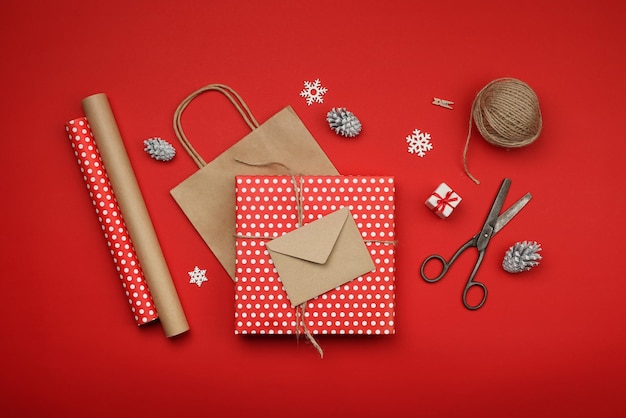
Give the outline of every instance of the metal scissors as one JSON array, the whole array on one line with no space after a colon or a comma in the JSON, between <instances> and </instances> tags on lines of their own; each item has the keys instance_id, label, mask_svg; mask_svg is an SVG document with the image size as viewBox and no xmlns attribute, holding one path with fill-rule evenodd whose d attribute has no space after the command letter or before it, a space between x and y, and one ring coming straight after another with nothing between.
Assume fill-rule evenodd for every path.
<instances>
[{"instance_id":1,"label":"metal scissors","mask_svg":"<svg viewBox=\"0 0 626 418\"><path fill-rule=\"evenodd\" d=\"M483 283L474 280L476 274L483 260L486 249L492 237L500 230L529 202L532 197L530 193L526 194L501 215L499 215L510 187L511 179L505 178L496 196L482 229L468 241L460 247L452 257L447 261L441 256L437 254L431 255L425 259L421 266L420 272L422 277L426 282L431 283L437 282L444 277L450 267L463 252L472 247L476 248L478 252L478 257L475 265L467 281L462 294L462 300L465 307L470 310L477 310L483 306L487 297L487 288ZM438 276L430 278L426 275L425 270L426 265L433 259L438 260L442 265L442 269ZM483 296L480 302L476 305L470 305L467 301L467 295L469 290L475 286L482 289Z\"/></svg>"}]
</instances>

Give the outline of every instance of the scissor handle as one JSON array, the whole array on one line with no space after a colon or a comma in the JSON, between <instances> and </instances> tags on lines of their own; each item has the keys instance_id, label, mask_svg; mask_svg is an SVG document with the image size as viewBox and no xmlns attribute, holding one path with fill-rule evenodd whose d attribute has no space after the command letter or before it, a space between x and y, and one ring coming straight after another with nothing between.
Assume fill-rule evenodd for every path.
<instances>
[{"instance_id":1,"label":"scissor handle","mask_svg":"<svg viewBox=\"0 0 626 418\"><path fill-rule=\"evenodd\" d=\"M476 310L482 307L486 301L488 292L487 287L481 282L477 282L469 280L466 285L462 297L462 301L465 307L470 310ZM483 292L483 296L480 302L476 305L470 305L467 301L467 294L470 289L475 286L477 286L481 288Z\"/></svg>"},{"instance_id":2,"label":"scissor handle","mask_svg":"<svg viewBox=\"0 0 626 418\"><path fill-rule=\"evenodd\" d=\"M429 283L433 283L438 281L444 277L450 266L450 263L441 256L437 254L434 254L427 257L422 264L420 270L421 276L425 281ZM425 268L428 263L434 259L438 260L442 266L441 272L435 277L428 277L425 272Z\"/></svg>"},{"instance_id":3,"label":"scissor handle","mask_svg":"<svg viewBox=\"0 0 626 418\"><path fill-rule=\"evenodd\" d=\"M449 260L447 261L441 256L437 254L434 254L427 257L422 264L420 270L421 276L426 282L433 283L439 281L445 275L449 268L460 255L462 253L469 248L476 246L476 236L474 236L461 246ZM428 263L434 259L438 260L442 265L442 269L438 276L432 278L428 277L425 273L425 268Z\"/></svg>"},{"instance_id":4,"label":"scissor handle","mask_svg":"<svg viewBox=\"0 0 626 418\"><path fill-rule=\"evenodd\" d=\"M474 281L475 276L481 264L484 257L485 251L483 250L478 252L478 257L474 267L466 283L462 296L462 301L465 307L470 310L476 310L482 307L486 301L488 292L486 286L482 282ZM483 294L481 301L476 305L470 305L467 301L467 295L470 289L475 286L482 288Z\"/></svg>"}]
</instances>

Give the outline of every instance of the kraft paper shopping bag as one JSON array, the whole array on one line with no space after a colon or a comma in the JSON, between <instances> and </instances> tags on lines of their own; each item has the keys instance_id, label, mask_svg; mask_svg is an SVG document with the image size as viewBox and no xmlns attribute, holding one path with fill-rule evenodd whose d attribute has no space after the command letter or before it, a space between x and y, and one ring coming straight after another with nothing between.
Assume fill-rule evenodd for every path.
<instances>
[{"instance_id":1,"label":"kraft paper shopping bag","mask_svg":"<svg viewBox=\"0 0 626 418\"><path fill-rule=\"evenodd\" d=\"M235 279L235 175L284 175L284 165L302 175L335 175L340 174L291 107L287 106L262 124L258 123L241 97L230 87L219 84L210 84L190 94L178 107L174 117L174 127L178 138L184 148L200 169L171 190L171 194L190 221L233 280ZM208 163L201 157L184 133L181 122L181 115L193 99L199 95L211 91L216 91L225 95L236 108L252 131L227 150ZM241 164L241 161L262 164L256 165Z\"/></svg>"}]
</instances>

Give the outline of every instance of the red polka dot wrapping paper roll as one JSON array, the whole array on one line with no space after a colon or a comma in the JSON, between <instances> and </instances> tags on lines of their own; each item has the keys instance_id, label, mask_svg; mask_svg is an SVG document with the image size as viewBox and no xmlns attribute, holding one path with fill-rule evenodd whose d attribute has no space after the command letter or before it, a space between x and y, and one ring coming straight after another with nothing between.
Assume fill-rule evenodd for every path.
<instances>
[{"instance_id":1,"label":"red polka dot wrapping paper roll","mask_svg":"<svg viewBox=\"0 0 626 418\"><path fill-rule=\"evenodd\" d=\"M149 290L114 193L87 120L83 117L69 121L66 125L66 130L69 138L99 221L114 263L137 325L141 325L154 321L158 316Z\"/></svg>"},{"instance_id":2,"label":"red polka dot wrapping paper roll","mask_svg":"<svg viewBox=\"0 0 626 418\"><path fill-rule=\"evenodd\" d=\"M383 335L395 333L395 256L394 177L368 176L296 176L296 182L301 181L301 205L304 225L345 207L349 208L375 265L374 270L310 300L305 303L305 324L310 334L346 334ZM294 230L298 221L298 207L291 176L236 176L236 267L235 300L235 334L296 334L302 319L290 302L266 247L266 242Z\"/></svg>"},{"instance_id":3,"label":"red polka dot wrapping paper roll","mask_svg":"<svg viewBox=\"0 0 626 418\"><path fill-rule=\"evenodd\" d=\"M128 154L106 93L97 93L84 98L81 103L103 163L106 167L110 183L115 191L118 204L123 215L139 261L159 315L159 320L166 337L174 337L188 331L189 326L154 227Z\"/></svg>"}]
</instances>

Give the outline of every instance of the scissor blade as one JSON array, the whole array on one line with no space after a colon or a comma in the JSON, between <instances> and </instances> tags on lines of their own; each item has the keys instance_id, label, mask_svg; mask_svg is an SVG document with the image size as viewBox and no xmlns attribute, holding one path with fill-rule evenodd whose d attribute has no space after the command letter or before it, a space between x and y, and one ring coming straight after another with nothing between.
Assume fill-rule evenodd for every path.
<instances>
[{"instance_id":1,"label":"scissor blade","mask_svg":"<svg viewBox=\"0 0 626 418\"><path fill-rule=\"evenodd\" d=\"M503 213L499 216L495 224L493 235L494 235L506 225L509 221L514 218L524 206L531 200L532 196L530 193L527 193L508 209Z\"/></svg>"},{"instance_id":2,"label":"scissor blade","mask_svg":"<svg viewBox=\"0 0 626 418\"><path fill-rule=\"evenodd\" d=\"M489 213L486 219L484 228L488 225L495 228L495 224L497 220L502 208L510 187L511 179L505 178L495 198Z\"/></svg>"},{"instance_id":3,"label":"scissor blade","mask_svg":"<svg viewBox=\"0 0 626 418\"><path fill-rule=\"evenodd\" d=\"M486 248L491 238L495 233L495 225L503 205L511 183L510 179L505 178L494 200L488 215L481 229L476 238L475 245L478 251L482 253Z\"/></svg>"}]
</instances>

